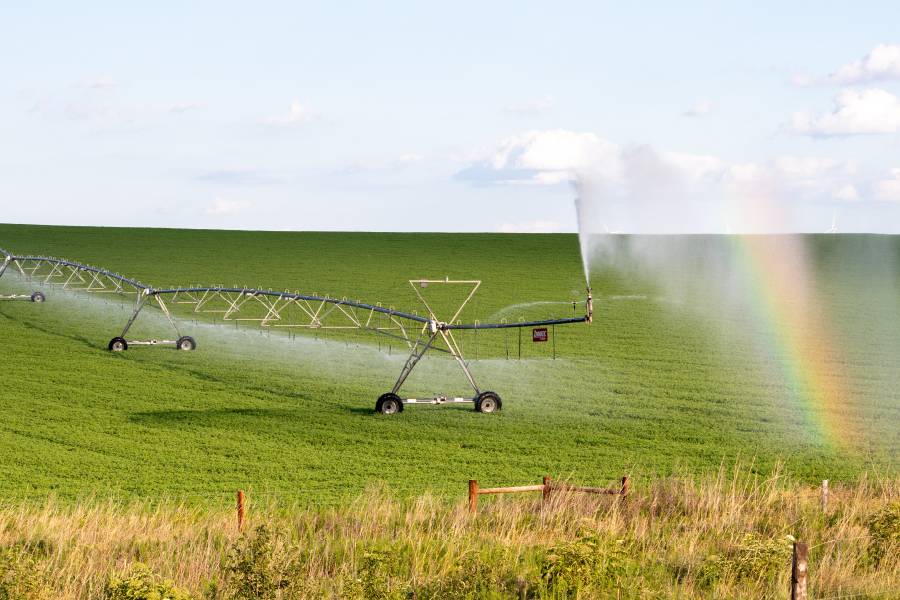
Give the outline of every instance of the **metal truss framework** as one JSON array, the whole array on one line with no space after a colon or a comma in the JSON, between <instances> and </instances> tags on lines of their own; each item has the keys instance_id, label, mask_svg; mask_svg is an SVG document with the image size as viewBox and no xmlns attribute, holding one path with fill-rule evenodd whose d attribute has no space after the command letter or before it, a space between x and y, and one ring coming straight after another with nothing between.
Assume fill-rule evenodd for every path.
<instances>
[{"instance_id":1,"label":"metal truss framework","mask_svg":"<svg viewBox=\"0 0 900 600\"><path fill-rule=\"evenodd\" d=\"M592 322L593 307L590 288L585 305L585 316L509 323L462 323L457 320L482 283L478 280L420 279L408 281L426 311L427 317L376 304L297 292L214 286L197 286L170 288L156 288L108 270L54 257L36 256L16 256L0 247L0 277L9 270L33 283L66 290L134 297L133 311L119 336L110 341L108 349L115 351L126 350L129 345L172 345L183 350L192 350L197 346L193 338L182 334L172 310L197 314L217 315L224 321L255 323L262 327L319 330L362 330L398 339L407 345L410 353L391 391L380 398L376 409L387 414L402 411L403 404L422 403L475 402L477 411L492 412L500 407L500 398L492 392L483 392L477 385L453 331L516 328ZM448 353L455 359L475 393L475 398L438 396L434 398L401 400L397 394L418 363L431 350ZM149 306L158 308L177 335L178 340L124 339L143 309ZM431 285L459 285L472 288L450 318L440 319L421 291ZM0 300L45 300L41 291L27 295L0 296Z\"/></svg>"}]
</instances>

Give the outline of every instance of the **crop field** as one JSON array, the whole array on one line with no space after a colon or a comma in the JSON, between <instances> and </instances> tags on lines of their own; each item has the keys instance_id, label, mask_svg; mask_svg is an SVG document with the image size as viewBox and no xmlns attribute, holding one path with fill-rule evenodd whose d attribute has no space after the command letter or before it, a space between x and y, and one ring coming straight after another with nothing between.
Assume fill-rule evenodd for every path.
<instances>
[{"instance_id":1,"label":"crop field","mask_svg":"<svg viewBox=\"0 0 900 600\"><path fill-rule=\"evenodd\" d=\"M897 236L840 236L802 237L833 345L820 350L840 402L819 409L795 401L803 392L776 368L791 361L777 344L763 344L765 328L747 312L723 302L688 257L675 274L687 284L678 291L645 271L596 260L590 273L596 302L594 323L556 326L552 343L532 344L530 330L516 331L465 333L461 342L480 385L503 396L503 411L493 415L476 414L469 406L413 407L390 417L372 414L375 399L392 385L407 355L400 342L358 333L262 331L250 324L214 323L212 317L178 312L184 330L199 342L195 353L157 347L110 354L105 345L127 322L131 306L123 299L46 288L47 303L0 302L0 404L0 475L6 499L171 498L202 504L229 503L236 488L251 489L253 496L322 505L356 497L375 480L403 497L428 491L443 497L461 497L470 477L491 484L534 483L546 474L602 486L628 472L636 483L677 472L701 473L741 459L763 473L780 461L790 475L806 481L855 479L863 470L893 476L900 472L900 407L900 294L895 279L900 250ZM155 285L217 284L298 290L422 311L407 281L414 278L481 279L484 283L460 320L481 322L573 315L586 293L575 235L295 233L51 227L0 224L0 245L14 252L55 255L111 269ZM404 389L411 395L468 393L457 366L444 356L426 358ZM140 316L135 334L171 335L158 312ZM727 242L698 237L677 243L700 254L720 251ZM0 281L0 293L31 290L33 285L7 273ZM439 314L452 305L451 291L434 289ZM829 435L809 426L812 411L831 424Z\"/></svg>"}]
</instances>

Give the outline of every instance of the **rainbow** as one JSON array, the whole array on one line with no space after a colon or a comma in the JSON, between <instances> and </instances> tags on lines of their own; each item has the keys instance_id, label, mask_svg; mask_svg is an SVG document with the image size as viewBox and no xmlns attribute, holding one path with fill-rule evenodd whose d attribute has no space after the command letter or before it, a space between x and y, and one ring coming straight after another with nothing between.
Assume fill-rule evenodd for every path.
<instances>
[{"instance_id":1,"label":"rainbow","mask_svg":"<svg viewBox=\"0 0 900 600\"><path fill-rule=\"evenodd\" d=\"M847 418L849 394L845 386L844 368L834 334L827 326L828 320L815 284L806 247L800 235L741 235L730 237L731 247L742 271L750 302L750 311L760 333L761 347L777 367L774 376L786 385L793 412L803 424L808 442L834 447L848 447L858 438L851 419Z\"/></svg>"}]
</instances>

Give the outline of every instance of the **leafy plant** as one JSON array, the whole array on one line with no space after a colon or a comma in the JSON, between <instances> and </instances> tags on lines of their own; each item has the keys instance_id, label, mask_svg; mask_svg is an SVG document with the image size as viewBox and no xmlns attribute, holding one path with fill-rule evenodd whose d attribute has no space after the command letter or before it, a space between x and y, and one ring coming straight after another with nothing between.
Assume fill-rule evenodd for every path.
<instances>
[{"instance_id":1,"label":"leafy plant","mask_svg":"<svg viewBox=\"0 0 900 600\"><path fill-rule=\"evenodd\" d=\"M364 552L356 578L349 582L344 591L349 597L370 600L398 600L406 598L407 594L397 588L394 581L398 572L396 557L396 553L390 549L373 548Z\"/></svg>"},{"instance_id":2,"label":"leafy plant","mask_svg":"<svg viewBox=\"0 0 900 600\"><path fill-rule=\"evenodd\" d=\"M172 581L159 579L146 565L137 563L124 575L111 575L104 589L104 600L191 600L191 595L175 586Z\"/></svg>"},{"instance_id":3,"label":"leafy plant","mask_svg":"<svg viewBox=\"0 0 900 600\"><path fill-rule=\"evenodd\" d=\"M513 575L505 571L500 560L496 557L483 554L468 557L443 577L416 590L416 597L422 600L460 600L494 598L510 598L515 588L515 579Z\"/></svg>"},{"instance_id":4,"label":"leafy plant","mask_svg":"<svg viewBox=\"0 0 900 600\"><path fill-rule=\"evenodd\" d=\"M758 580L771 578L781 569L785 568L791 556L793 539L791 536L767 539L752 533L747 533L739 543L721 555L709 555L699 568L699 580L708 584L725 580L736 580L751 579Z\"/></svg>"},{"instance_id":5,"label":"leafy plant","mask_svg":"<svg viewBox=\"0 0 900 600\"><path fill-rule=\"evenodd\" d=\"M631 545L627 540L607 537L594 533L580 535L576 540L550 548L541 567L541 579L550 589L575 590L580 588L619 589L633 587L637 563L631 558L632 550Z\"/></svg>"},{"instance_id":6,"label":"leafy plant","mask_svg":"<svg viewBox=\"0 0 900 600\"><path fill-rule=\"evenodd\" d=\"M876 564L880 563L885 557L889 556L891 551L895 553L900 553L900 502L894 502L872 515L867 524L872 541L870 547L870 556Z\"/></svg>"},{"instance_id":7,"label":"leafy plant","mask_svg":"<svg viewBox=\"0 0 900 600\"><path fill-rule=\"evenodd\" d=\"M265 525L260 525L249 535L242 536L228 551L225 564L227 597L237 600L268 600L276 598L280 592L291 585L288 575L289 567L285 558L277 554L272 534Z\"/></svg>"},{"instance_id":8,"label":"leafy plant","mask_svg":"<svg viewBox=\"0 0 900 600\"><path fill-rule=\"evenodd\" d=\"M0 600L49 600L51 596L44 580L33 558L18 547L0 549Z\"/></svg>"}]
</instances>

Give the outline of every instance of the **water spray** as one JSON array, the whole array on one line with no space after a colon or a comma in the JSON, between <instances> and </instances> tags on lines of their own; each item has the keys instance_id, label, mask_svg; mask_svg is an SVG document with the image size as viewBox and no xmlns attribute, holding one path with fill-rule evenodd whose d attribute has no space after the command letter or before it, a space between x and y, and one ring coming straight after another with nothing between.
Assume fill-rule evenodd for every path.
<instances>
[{"instance_id":1,"label":"water spray","mask_svg":"<svg viewBox=\"0 0 900 600\"><path fill-rule=\"evenodd\" d=\"M121 333L109 342L108 349L113 352L123 352L134 346L173 346L180 351L193 351L198 346L192 337L183 335L173 310L178 304L192 313L214 313L224 321L256 322L261 327L293 327L314 330L363 330L401 340L411 351L391 391L378 397L376 411L383 414L401 412L406 404L472 403L478 412L490 413L501 409L501 399L497 393L483 390L476 382L455 336L464 331L538 327L591 322L593 309L591 289L588 282L585 315L565 318L551 318L517 322L461 323L458 319L481 285L480 280L422 279L408 281L427 312L427 316L348 299L295 292L243 287L201 286L157 288L108 270L67 260L44 256L17 256L1 250L6 258L0 265L0 275L11 266L26 279L62 289L97 294L110 294L134 298L134 308ZM471 386L475 396L438 396L427 398L401 398L398 394L405 381L422 358L431 350L446 352L455 359ZM431 284L471 286L468 294L450 318L439 318L419 289ZM152 306L160 311L178 339L125 339L140 314ZM30 297L33 302L43 301L44 295L37 292L40 298ZM379 324L379 318L387 319L389 324ZM330 314L333 323L325 323Z\"/></svg>"},{"instance_id":2,"label":"water spray","mask_svg":"<svg viewBox=\"0 0 900 600\"><path fill-rule=\"evenodd\" d=\"M589 284L587 288L586 311L585 322L591 325L593 316L593 305L592 290Z\"/></svg>"},{"instance_id":3,"label":"water spray","mask_svg":"<svg viewBox=\"0 0 900 600\"><path fill-rule=\"evenodd\" d=\"M0 300L9 300L16 301L21 300L30 301L34 303L41 303L45 301L45 295L40 291L35 291L29 294L14 294L0 295ZM3 260L0 264L0 277L2 277L10 265L14 265L21 271L21 265L11 253L1 248L0 249L0 257L3 257Z\"/></svg>"}]
</instances>

